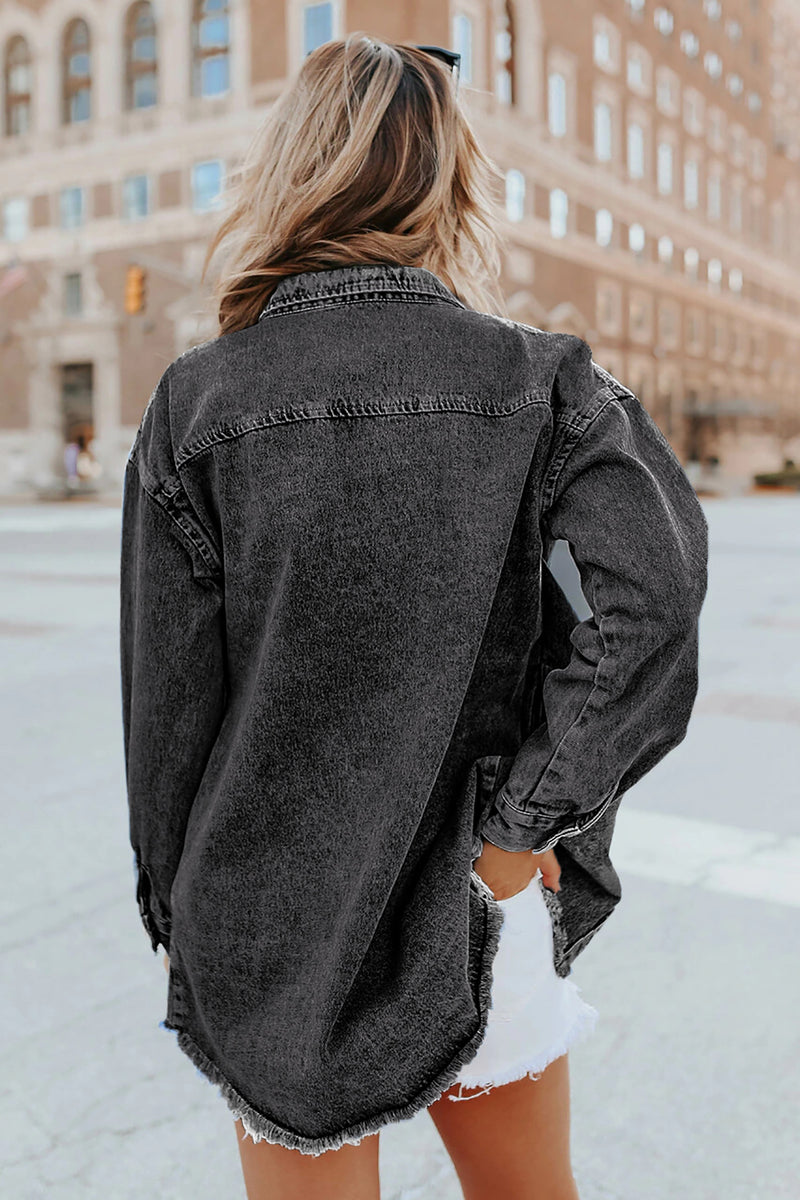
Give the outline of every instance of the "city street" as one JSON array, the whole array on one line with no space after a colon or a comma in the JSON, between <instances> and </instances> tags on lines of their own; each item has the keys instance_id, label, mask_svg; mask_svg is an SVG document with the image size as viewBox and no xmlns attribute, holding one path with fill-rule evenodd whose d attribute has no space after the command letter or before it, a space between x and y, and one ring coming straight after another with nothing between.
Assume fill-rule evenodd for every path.
<instances>
[{"instance_id":1,"label":"city street","mask_svg":"<svg viewBox=\"0 0 800 1200\"><path fill-rule=\"evenodd\" d=\"M623 799L611 854L624 886L619 907L574 965L573 978L600 1014L595 1034L571 1052L573 1162L582 1200L797 1200L800 1193L800 1143L795 1122L800 1096L800 667L800 493L703 500L711 531L710 587L701 622L700 690L687 738ZM4 760L2 867L3 976L0 1194L7 1200L245 1200L232 1117L220 1095L179 1050L174 1034L159 1026L165 1014L167 980L161 953L153 955L138 915L124 788L118 662L119 510L95 502L0 506L0 639ZM462 1193L432 1122L425 1111L381 1131L382 1200L458 1200Z\"/></svg>"}]
</instances>

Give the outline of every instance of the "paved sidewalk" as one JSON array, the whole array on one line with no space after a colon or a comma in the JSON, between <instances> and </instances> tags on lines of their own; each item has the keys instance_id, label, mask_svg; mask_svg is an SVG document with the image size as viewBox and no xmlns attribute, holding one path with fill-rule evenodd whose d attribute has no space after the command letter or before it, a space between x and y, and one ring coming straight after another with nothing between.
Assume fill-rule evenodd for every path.
<instances>
[{"instance_id":1,"label":"paved sidewalk","mask_svg":"<svg viewBox=\"0 0 800 1200\"><path fill-rule=\"evenodd\" d=\"M576 964L573 977L601 1014L595 1035L571 1051L574 1162L582 1200L796 1200L800 1193L800 1145L794 1125L800 1091L798 1076L800 797L800 495L704 500L711 530L710 592L703 615L700 697L686 740L623 800L612 855L623 882L623 901ZM117 647L119 512L108 505L0 506L0 630L2 726L6 735L0 911L3 955L0 1192L5 1200L245 1200L232 1119L219 1094L178 1050L173 1035L158 1025L165 1015L166 975L138 921L123 785ZM381 1133L383 1200L459 1200L461 1191L429 1116L424 1112Z\"/></svg>"}]
</instances>

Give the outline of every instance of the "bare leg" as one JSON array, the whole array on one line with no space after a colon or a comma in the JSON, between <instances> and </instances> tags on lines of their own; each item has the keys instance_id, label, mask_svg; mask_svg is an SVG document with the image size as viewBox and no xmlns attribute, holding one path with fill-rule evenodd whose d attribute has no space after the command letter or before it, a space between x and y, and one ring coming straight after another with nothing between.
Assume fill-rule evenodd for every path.
<instances>
[{"instance_id":1,"label":"bare leg","mask_svg":"<svg viewBox=\"0 0 800 1200\"><path fill-rule=\"evenodd\" d=\"M528 1077L496 1087L481 1096L475 1088L473 1098L453 1102L448 1094L460 1091L455 1084L427 1109L456 1168L465 1200L571 1200L579 1200L570 1160L570 1108L568 1055L564 1054L549 1064L537 1081Z\"/></svg>"},{"instance_id":2,"label":"bare leg","mask_svg":"<svg viewBox=\"0 0 800 1200\"><path fill-rule=\"evenodd\" d=\"M380 1200L379 1165L379 1133L365 1137L359 1145L345 1145L317 1156L302 1154L298 1151L264 1141L254 1142L245 1132L241 1119L236 1119L235 1126L248 1200Z\"/></svg>"}]
</instances>

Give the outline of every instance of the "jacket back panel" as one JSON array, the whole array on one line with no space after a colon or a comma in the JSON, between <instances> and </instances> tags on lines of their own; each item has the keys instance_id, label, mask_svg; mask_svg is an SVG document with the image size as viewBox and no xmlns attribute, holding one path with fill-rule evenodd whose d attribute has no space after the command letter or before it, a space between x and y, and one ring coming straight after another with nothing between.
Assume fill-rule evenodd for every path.
<instances>
[{"instance_id":1,"label":"jacket back panel","mask_svg":"<svg viewBox=\"0 0 800 1200\"><path fill-rule=\"evenodd\" d=\"M531 392L527 343L512 329L445 302L426 304L371 300L270 318L226 343L224 365L211 346L191 354L170 395L176 463L189 496L219 549L223 572L228 699L226 715L192 809L172 897L174 947L214 1034L252 1072L252 1048L268 1011L272 1057L263 1063L283 1106L316 1069L324 1077L330 1051L359 1064L358 1093L402 1075L410 1057L429 1070L418 1032L426 1027L431 1056L458 1045L478 1020L476 980L469 981L467 863L475 825L474 797L465 788L467 766L480 754L514 753L521 739L527 654L537 635L540 546L536 516L540 470L552 421L546 386ZM228 987L201 975L212 929L218 951L224 948Z\"/></svg>"}]
</instances>

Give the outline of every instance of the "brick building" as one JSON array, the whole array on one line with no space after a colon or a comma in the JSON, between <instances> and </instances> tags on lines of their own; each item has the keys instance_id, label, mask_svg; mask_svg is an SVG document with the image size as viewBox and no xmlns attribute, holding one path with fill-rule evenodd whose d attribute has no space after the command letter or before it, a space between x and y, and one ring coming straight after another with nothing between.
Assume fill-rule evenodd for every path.
<instances>
[{"instance_id":1,"label":"brick building","mask_svg":"<svg viewBox=\"0 0 800 1200\"><path fill-rule=\"evenodd\" d=\"M463 52L462 94L484 145L506 173L506 226L512 246L503 270L510 315L534 325L577 332L591 343L595 358L636 391L684 461L716 455L734 477L779 465L800 439L800 114L800 30L794 0L575 0L568 5L555 0L345 0L308 4L293 0L2 0L0 15L0 493L41 493L63 486L65 440L83 433L102 468L100 487L114 495L144 405L159 374L179 352L215 332L198 273L226 177L288 75L315 44L357 29L385 38L453 46ZM126 312L126 292L144 287L144 311Z\"/></svg>"}]
</instances>

